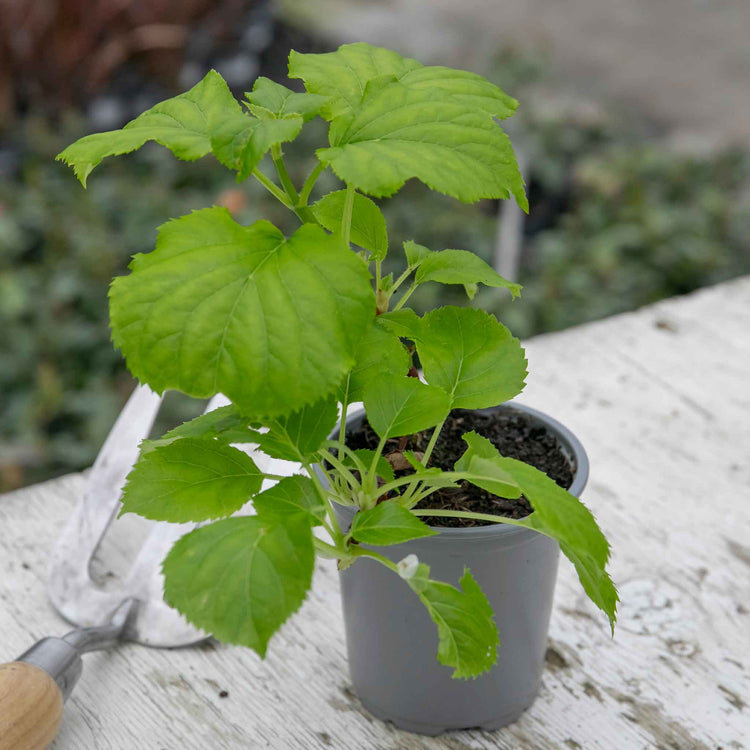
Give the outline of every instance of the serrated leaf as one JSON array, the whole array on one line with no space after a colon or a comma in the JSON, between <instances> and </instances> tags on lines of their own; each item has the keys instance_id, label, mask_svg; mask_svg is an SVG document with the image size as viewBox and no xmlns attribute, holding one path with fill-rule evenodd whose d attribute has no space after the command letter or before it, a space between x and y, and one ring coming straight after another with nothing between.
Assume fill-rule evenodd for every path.
<instances>
[{"instance_id":1,"label":"serrated leaf","mask_svg":"<svg viewBox=\"0 0 750 750\"><path fill-rule=\"evenodd\" d=\"M275 118L282 118L291 115L300 115L306 122L319 114L329 99L325 96L308 93L298 93L265 77L258 77L255 81L252 92L245 95L252 111L259 117L263 117L265 112ZM258 111L260 107L264 112Z\"/></svg>"},{"instance_id":2,"label":"serrated leaf","mask_svg":"<svg viewBox=\"0 0 750 750\"><path fill-rule=\"evenodd\" d=\"M263 475L250 457L238 449L209 439L183 438L143 453L128 476L123 492L121 513L133 512L149 519L179 523L219 518L230 515L244 506L261 487Z\"/></svg>"},{"instance_id":3,"label":"serrated leaf","mask_svg":"<svg viewBox=\"0 0 750 750\"><path fill-rule=\"evenodd\" d=\"M309 524L319 525L326 514L326 506L317 493L312 481L307 477L300 475L293 475L282 479L272 487L254 497L253 504L260 517L282 520L289 516L301 516L308 519Z\"/></svg>"},{"instance_id":4,"label":"serrated leaf","mask_svg":"<svg viewBox=\"0 0 750 750\"><path fill-rule=\"evenodd\" d=\"M288 240L271 223L262 220L246 228L236 223L225 208L209 208L162 225L154 253L134 256L130 276L115 278L109 295L113 340L123 352L132 374L158 392L174 387L199 398L222 392L245 413L259 416L287 414L330 394L354 363L353 350L373 318L375 306L367 266L339 240L317 226L306 223Z\"/></svg>"},{"instance_id":5,"label":"serrated leaf","mask_svg":"<svg viewBox=\"0 0 750 750\"><path fill-rule=\"evenodd\" d=\"M381 438L408 435L436 426L446 418L450 409L450 397L442 388L424 384L416 378L385 374L369 382L364 390L363 399L368 419L372 427Z\"/></svg>"},{"instance_id":6,"label":"serrated leaf","mask_svg":"<svg viewBox=\"0 0 750 750\"><path fill-rule=\"evenodd\" d=\"M376 475L387 482L395 480L395 474L392 467L385 457L381 455L378 459L376 467ZM375 450L363 449L357 449L354 452L368 470L371 465L375 454ZM343 461L344 466L351 468L359 469L352 458L348 454L344 454Z\"/></svg>"},{"instance_id":7,"label":"serrated leaf","mask_svg":"<svg viewBox=\"0 0 750 750\"><path fill-rule=\"evenodd\" d=\"M283 523L257 517L237 517L216 522L197 529L182 537L174 546L164 561L165 586L164 593L166 602L182 613L188 621L224 642L248 646L264 658L269 639L283 623L302 603L311 585L314 562L313 538L310 524L304 519L287 518Z\"/></svg>"},{"instance_id":8,"label":"serrated leaf","mask_svg":"<svg viewBox=\"0 0 750 750\"><path fill-rule=\"evenodd\" d=\"M70 165L84 187L91 171L107 156L124 154L135 150L151 139L168 148L179 158L185 160L195 160L211 152L211 137L215 126L231 115L241 113L241 108L221 76L212 70L197 84L187 92L157 104L119 130L93 134L80 139L60 153L56 158Z\"/></svg>"},{"instance_id":9,"label":"serrated leaf","mask_svg":"<svg viewBox=\"0 0 750 750\"><path fill-rule=\"evenodd\" d=\"M370 381L385 374L406 375L410 369L412 360L405 347L396 336L374 323L364 334L355 351L355 364L339 388L338 397L341 402L352 403L362 400L365 388Z\"/></svg>"},{"instance_id":10,"label":"serrated leaf","mask_svg":"<svg viewBox=\"0 0 750 750\"><path fill-rule=\"evenodd\" d=\"M441 664L454 668L453 678L474 678L487 671L496 663L499 638L493 611L482 590L467 567L460 580L461 590L447 583L430 580L428 566L420 564L416 575L407 581L426 607L432 619L438 627L439 644L437 657Z\"/></svg>"},{"instance_id":11,"label":"serrated leaf","mask_svg":"<svg viewBox=\"0 0 750 750\"><path fill-rule=\"evenodd\" d=\"M451 408L477 409L495 406L514 397L523 390L526 373L526 361L523 348L506 327L482 310L446 306L427 313L422 320L420 336L416 344L427 382L441 387L451 395Z\"/></svg>"},{"instance_id":12,"label":"serrated leaf","mask_svg":"<svg viewBox=\"0 0 750 750\"><path fill-rule=\"evenodd\" d=\"M521 286L504 278L489 265L475 254L467 251L451 249L441 251L433 252L423 257L416 272L415 279L418 283L433 281L445 284L461 284L471 286L467 292L472 298L471 287L476 291L476 284L480 283L492 287L509 289L513 298L520 296Z\"/></svg>"},{"instance_id":13,"label":"serrated leaf","mask_svg":"<svg viewBox=\"0 0 750 750\"><path fill-rule=\"evenodd\" d=\"M264 420L269 432L259 434L258 439L259 447L270 457L299 462L308 462L320 448L334 428L338 414L337 401L331 397L316 402L290 414Z\"/></svg>"},{"instance_id":14,"label":"serrated leaf","mask_svg":"<svg viewBox=\"0 0 750 750\"><path fill-rule=\"evenodd\" d=\"M352 243L371 252L374 259L381 260L385 258L388 248L388 239L385 219L379 207L370 199L356 192L353 204L350 239ZM334 234L340 234L347 190L340 190L328 194L315 203L312 208L314 214L319 223Z\"/></svg>"},{"instance_id":15,"label":"serrated leaf","mask_svg":"<svg viewBox=\"0 0 750 750\"><path fill-rule=\"evenodd\" d=\"M211 141L211 147L218 160L225 166L238 172L237 178L238 182L248 178L263 157L274 145L294 140L300 132L304 122L301 116L291 114L280 118L259 119L241 112L235 113L228 113L214 126Z\"/></svg>"},{"instance_id":16,"label":"serrated leaf","mask_svg":"<svg viewBox=\"0 0 750 750\"><path fill-rule=\"evenodd\" d=\"M402 505L395 501L385 501L368 510L359 511L354 517L350 531L351 536L356 540L362 543L383 546L397 544L413 539L436 535L436 531L420 520Z\"/></svg>"},{"instance_id":17,"label":"serrated leaf","mask_svg":"<svg viewBox=\"0 0 750 750\"><path fill-rule=\"evenodd\" d=\"M409 268L415 268L421 264L426 258L433 254L433 251L426 247L411 240L405 240L403 246Z\"/></svg>"},{"instance_id":18,"label":"serrated leaf","mask_svg":"<svg viewBox=\"0 0 750 750\"><path fill-rule=\"evenodd\" d=\"M230 404L213 410L182 424L164 434L161 440L168 440L187 437L206 438L214 438L226 443L245 443L256 442L257 432L248 428L249 419L243 416L235 406Z\"/></svg>"},{"instance_id":19,"label":"serrated leaf","mask_svg":"<svg viewBox=\"0 0 750 750\"><path fill-rule=\"evenodd\" d=\"M528 210L523 181L509 140L498 124L483 111L468 109L466 105L440 90L412 89L399 81L371 88L368 84L356 112L333 119L329 134L330 148L319 149L316 153L321 161L328 164L343 181L363 193L377 197L386 197L396 193L408 179L417 178L432 189L466 202L474 202L483 198L508 198L512 194L523 209Z\"/></svg>"},{"instance_id":20,"label":"serrated leaf","mask_svg":"<svg viewBox=\"0 0 750 750\"><path fill-rule=\"evenodd\" d=\"M582 585L590 599L608 616L613 633L619 598L615 587L605 569L609 556L609 545L591 513L582 502L536 468L515 459L498 456L495 460L497 465L511 475L520 486L524 496L528 499L534 511L531 515L514 523L528 527L557 540L563 553L574 565Z\"/></svg>"},{"instance_id":21,"label":"serrated leaf","mask_svg":"<svg viewBox=\"0 0 750 750\"><path fill-rule=\"evenodd\" d=\"M462 438L467 444L467 449L454 465L455 472L466 474L462 478L479 487L497 496L508 498L518 498L521 494L520 487L514 478L506 471L497 465L498 451L489 440L472 431L464 434Z\"/></svg>"},{"instance_id":22,"label":"serrated leaf","mask_svg":"<svg viewBox=\"0 0 750 750\"><path fill-rule=\"evenodd\" d=\"M403 309L387 312L375 318L375 325L381 327L399 337L413 340L417 340L421 335L421 330L422 320L411 308L401 308Z\"/></svg>"}]
</instances>

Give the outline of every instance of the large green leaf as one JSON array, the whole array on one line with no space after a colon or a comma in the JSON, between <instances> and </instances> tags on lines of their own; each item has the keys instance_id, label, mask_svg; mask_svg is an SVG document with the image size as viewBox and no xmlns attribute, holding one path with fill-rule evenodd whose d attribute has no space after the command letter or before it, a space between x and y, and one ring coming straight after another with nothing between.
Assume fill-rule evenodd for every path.
<instances>
[{"instance_id":1,"label":"large green leaf","mask_svg":"<svg viewBox=\"0 0 750 750\"><path fill-rule=\"evenodd\" d=\"M334 428L338 413L336 398L331 397L307 406L290 414L264 420L269 432L259 434L257 439L261 449L271 457L298 462L308 462L320 448Z\"/></svg>"},{"instance_id":2,"label":"large green leaf","mask_svg":"<svg viewBox=\"0 0 750 750\"><path fill-rule=\"evenodd\" d=\"M416 378L398 376L386 373L368 383L364 390L363 399L368 419L372 427L381 438L408 435L436 426L446 418L450 409L450 396L440 387L424 384Z\"/></svg>"},{"instance_id":3,"label":"large green leaf","mask_svg":"<svg viewBox=\"0 0 750 750\"><path fill-rule=\"evenodd\" d=\"M299 475L294 475L282 479L272 487L255 496L252 503L260 517L283 520L290 516L296 517L301 516L305 518L313 525L318 525L325 516L327 511L325 503L318 495L310 478Z\"/></svg>"},{"instance_id":4,"label":"large green leaf","mask_svg":"<svg viewBox=\"0 0 750 750\"><path fill-rule=\"evenodd\" d=\"M122 513L133 512L150 519L180 523L213 519L230 515L241 508L262 487L263 475L250 457L238 449L211 439L183 438L143 453L128 476L122 499Z\"/></svg>"},{"instance_id":5,"label":"large green leaf","mask_svg":"<svg viewBox=\"0 0 750 750\"><path fill-rule=\"evenodd\" d=\"M517 395L523 389L526 372L526 361L523 349L507 328L490 315L477 309L446 306L429 312L423 317L416 344L427 382L441 387L451 395L451 408L484 408L497 405Z\"/></svg>"},{"instance_id":6,"label":"large green leaf","mask_svg":"<svg viewBox=\"0 0 750 750\"><path fill-rule=\"evenodd\" d=\"M139 148L148 141L153 140L168 148L179 158L185 160L195 160L211 152L211 137L215 128L227 118L241 113L241 108L221 76L212 70L197 84L187 92L157 104L119 130L93 134L80 139L60 153L56 158L72 166L76 175L85 187L88 175L105 157L127 153Z\"/></svg>"},{"instance_id":7,"label":"large green leaf","mask_svg":"<svg viewBox=\"0 0 750 750\"><path fill-rule=\"evenodd\" d=\"M301 130L304 121L302 116L291 114L284 117L259 119L241 112L229 112L214 126L211 141L211 147L218 160L227 167L238 172L237 180L241 181L250 176L262 158L274 145L294 140Z\"/></svg>"},{"instance_id":8,"label":"large green leaf","mask_svg":"<svg viewBox=\"0 0 750 750\"><path fill-rule=\"evenodd\" d=\"M174 546L164 561L165 587L165 601L183 614L190 622L224 642L248 646L264 658L269 639L288 617L298 609L310 587L314 564L313 538L310 524L304 519L288 518L282 523L258 517L237 517L219 521L197 529L182 537Z\"/></svg>"},{"instance_id":9,"label":"large green leaf","mask_svg":"<svg viewBox=\"0 0 750 750\"><path fill-rule=\"evenodd\" d=\"M468 447L464 454L459 458L454 467L456 472L468 474L464 478L491 493L505 498L518 498L521 494L520 487L514 478L506 471L498 466L496 459L498 452L490 441L474 432L469 432L462 436Z\"/></svg>"},{"instance_id":10,"label":"large green leaf","mask_svg":"<svg viewBox=\"0 0 750 750\"><path fill-rule=\"evenodd\" d=\"M506 279L499 274L483 260L473 253L464 250L449 249L437 252L433 252L422 258L414 279L419 283L434 281L446 284L454 284L473 285L481 283L487 286L505 288L511 292L513 298L520 296L521 286Z\"/></svg>"},{"instance_id":11,"label":"large green leaf","mask_svg":"<svg viewBox=\"0 0 750 750\"><path fill-rule=\"evenodd\" d=\"M187 437L206 438L214 438L226 443L247 443L256 442L257 432L248 428L249 419L241 414L235 405L230 404L213 410L186 422L162 435L162 440L168 440Z\"/></svg>"},{"instance_id":12,"label":"large green leaf","mask_svg":"<svg viewBox=\"0 0 750 750\"><path fill-rule=\"evenodd\" d=\"M360 511L355 515L350 531L351 535L355 540L363 543L381 546L397 544L413 539L436 535L437 532L415 516L401 504L395 501L384 501L370 509Z\"/></svg>"},{"instance_id":13,"label":"large green leaf","mask_svg":"<svg viewBox=\"0 0 750 750\"><path fill-rule=\"evenodd\" d=\"M256 415L283 415L330 394L354 363L353 348L374 317L375 302L364 262L319 226L305 224L288 240L269 222L259 221L249 227L238 225L224 207L200 210L161 226L155 252L134 257L129 276L115 279L109 298L114 343L123 351L131 372L158 392L174 387L197 397L209 397L221 391L245 413Z\"/></svg>"},{"instance_id":14,"label":"large green leaf","mask_svg":"<svg viewBox=\"0 0 750 750\"><path fill-rule=\"evenodd\" d=\"M375 322L376 326L381 327L399 337L417 341L421 336L422 319L410 308L403 308L382 314L376 318Z\"/></svg>"},{"instance_id":15,"label":"large green leaf","mask_svg":"<svg viewBox=\"0 0 750 750\"><path fill-rule=\"evenodd\" d=\"M354 114L341 116L332 122L329 134L330 148L319 149L316 153L321 161L328 163L341 179L361 192L377 197L392 196L408 179L417 178L433 189L466 202L473 202L483 198L507 198L512 194L523 209L528 209L523 183L509 139L494 120L481 110L468 109L466 105L440 90L413 89L397 81L387 83L367 84L360 106Z\"/></svg>"},{"instance_id":16,"label":"large green leaf","mask_svg":"<svg viewBox=\"0 0 750 750\"><path fill-rule=\"evenodd\" d=\"M476 677L487 671L496 663L499 638L493 611L482 590L467 567L460 581L461 590L449 584L429 579L429 566L420 563L415 574L406 580L419 596L438 628L439 642L437 659L441 664L455 668L452 677L466 679Z\"/></svg>"},{"instance_id":17,"label":"large green leaf","mask_svg":"<svg viewBox=\"0 0 750 750\"><path fill-rule=\"evenodd\" d=\"M355 193L352 212L351 231L350 238L352 243L371 252L374 259L381 260L385 258L388 248L388 239L385 219L380 209L373 201L359 193ZM347 190L340 190L328 194L315 203L312 207L313 213L320 224L333 233L340 234Z\"/></svg>"},{"instance_id":18,"label":"large green leaf","mask_svg":"<svg viewBox=\"0 0 750 750\"><path fill-rule=\"evenodd\" d=\"M293 115L300 115L306 122L319 114L329 99L325 96L308 93L298 93L265 77L258 77L255 81L252 92L245 94L250 109L257 117L278 119Z\"/></svg>"},{"instance_id":19,"label":"large green leaf","mask_svg":"<svg viewBox=\"0 0 750 750\"><path fill-rule=\"evenodd\" d=\"M351 403L362 400L365 388L370 381L384 374L406 375L411 367L412 360L406 349L397 337L381 326L374 323L365 333L355 351L355 365L340 386L338 396L341 402Z\"/></svg>"}]
</instances>

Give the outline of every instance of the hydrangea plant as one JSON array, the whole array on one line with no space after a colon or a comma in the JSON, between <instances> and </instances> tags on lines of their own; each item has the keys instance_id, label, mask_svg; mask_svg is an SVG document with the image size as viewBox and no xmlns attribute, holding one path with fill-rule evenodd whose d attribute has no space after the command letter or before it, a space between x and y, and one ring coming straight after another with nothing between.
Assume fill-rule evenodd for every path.
<instances>
[{"instance_id":1,"label":"hydrangea plant","mask_svg":"<svg viewBox=\"0 0 750 750\"><path fill-rule=\"evenodd\" d=\"M587 508L539 470L500 454L488 440L472 432L465 435L466 450L450 472L429 465L431 454L451 409L492 407L513 398L523 389L527 362L519 341L493 316L472 307L444 306L419 316L405 305L417 285L432 282L463 285L470 299L480 284L504 288L515 298L521 290L469 251L454 249L434 251L411 241L404 243L406 269L397 279L380 272L389 247L385 220L374 199L392 196L410 178L464 202L512 196L525 211L529 205L511 145L498 122L514 113L518 103L478 74L418 62L367 44L350 44L328 54L290 54L288 75L305 83L303 94L261 77L241 104L214 70L187 92L156 105L119 130L84 137L59 154L85 186L91 171L107 156L124 154L154 140L185 161L211 154L242 181L255 178L299 219L301 226L288 237L267 220L241 226L225 208L211 206L161 225L153 252L134 255L129 275L113 280L110 296L112 337L133 375L159 393L172 388L202 399L222 392L231 402L144 444L124 490L122 510L160 521L202 523L176 543L164 562L165 599L196 625L223 641L248 646L264 657L270 637L302 603L311 584L316 555L337 560L342 569L363 557L375 559L406 580L436 623L439 637L438 659L462 679L485 673L497 660L498 633L488 601L468 569L457 587L430 578L429 567L411 558L396 564L373 549L438 533L421 519L450 514L528 527L557 540L577 571L585 592L614 625L617 593L605 570L610 547ZM467 512L414 509L432 491L466 481L504 498L527 497L534 511L522 520ZM299 188L289 176L281 149L315 116L328 121L328 144L315 150L316 165ZM346 445L343 418L337 439L329 439L340 413L359 400L380 440L376 450L354 450ZM405 454L414 471L398 478L382 455L387 439L433 429L425 455ZM301 473L284 478L262 471L240 444L255 444L269 456L297 462ZM309 202L319 176L330 168L344 187ZM329 501L358 508L350 529L343 531ZM417 350L424 378L414 377L413 351ZM263 171L269 151L277 180ZM234 515L250 502L255 514Z\"/></svg>"}]
</instances>

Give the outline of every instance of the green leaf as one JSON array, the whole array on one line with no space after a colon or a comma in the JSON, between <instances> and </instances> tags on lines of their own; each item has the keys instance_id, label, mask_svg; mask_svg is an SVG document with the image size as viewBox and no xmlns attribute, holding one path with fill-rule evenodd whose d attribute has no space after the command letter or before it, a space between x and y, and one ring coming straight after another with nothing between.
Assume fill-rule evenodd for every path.
<instances>
[{"instance_id":1,"label":"green leaf","mask_svg":"<svg viewBox=\"0 0 750 750\"><path fill-rule=\"evenodd\" d=\"M497 465L498 451L489 440L472 431L464 434L462 438L467 444L467 449L454 465L455 472L467 474L463 478L475 485L497 496L508 498L518 498L521 494L520 487L512 475Z\"/></svg>"},{"instance_id":2,"label":"green leaf","mask_svg":"<svg viewBox=\"0 0 750 750\"><path fill-rule=\"evenodd\" d=\"M235 406L230 404L213 410L182 424L164 434L161 440L168 440L187 437L206 438L214 438L226 443L246 443L257 442L258 433L248 428L249 419L241 414Z\"/></svg>"},{"instance_id":3,"label":"green leaf","mask_svg":"<svg viewBox=\"0 0 750 750\"><path fill-rule=\"evenodd\" d=\"M265 420L268 432L259 434L258 441L260 448L268 455L275 458L299 462L308 462L320 448L335 426L338 414L337 401L333 398L326 398L287 415Z\"/></svg>"},{"instance_id":4,"label":"green leaf","mask_svg":"<svg viewBox=\"0 0 750 750\"><path fill-rule=\"evenodd\" d=\"M424 246L417 243L412 240L406 240L403 244L408 266L411 268L415 268L421 264L426 258L433 254L433 251Z\"/></svg>"},{"instance_id":5,"label":"green leaf","mask_svg":"<svg viewBox=\"0 0 750 750\"><path fill-rule=\"evenodd\" d=\"M307 477L300 475L294 475L282 479L274 486L255 496L253 504L259 516L283 521L288 516L301 516L305 518L313 525L319 525L326 514L327 509L323 501L319 497L311 480Z\"/></svg>"},{"instance_id":6,"label":"green leaf","mask_svg":"<svg viewBox=\"0 0 750 750\"><path fill-rule=\"evenodd\" d=\"M212 149L218 160L225 166L238 172L237 178L238 182L248 178L266 153L270 150L273 145L294 140L303 126L303 117L296 115L288 115L282 118L257 119L241 111L237 113L227 113L221 121L214 126L211 142Z\"/></svg>"},{"instance_id":7,"label":"green leaf","mask_svg":"<svg viewBox=\"0 0 750 750\"><path fill-rule=\"evenodd\" d=\"M315 225L305 224L288 240L272 224L261 220L246 228L236 223L226 209L217 207L198 211L161 226L154 253L134 256L130 276L115 278L109 295L113 340L123 352L132 373L159 393L172 387L201 398L223 392L244 414L277 416L297 410L330 394L354 364L353 349L374 317L375 302L366 265L339 240Z\"/></svg>"},{"instance_id":8,"label":"green leaf","mask_svg":"<svg viewBox=\"0 0 750 750\"><path fill-rule=\"evenodd\" d=\"M328 103L324 110L324 115L329 118L341 113L353 111L358 107L367 82L373 79L389 75L398 76L423 66L415 60L405 58L395 52L363 43L341 45L336 52L320 54L302 54L292 50L289 57L289 78L302 79L308 92L329 96Z\"/></svg>"},{"instance_id":9,"label":"green leaf","mask_svg":"<svg viewBox=\"0 0 750 750\"><path fill-rule=\"evenodd\" d=\"M362 400L365 388L370 381L385 374L406 375L411 367L412 360L406 349L397 337L380 326L373 324L363 336L355 351L355 365L345 379L339 389L338 397L341 402L351 403Z\"/></svg>"},{"instance_id":10,"label":"green leaf","mask_svg":"<svg viewBox=\"0 0 750 750\"><path fill-rule=\"evenodd\" d=\"M353 205L350 242L371 252L374 259L381 260L385 258L388 248L388 240L385 220L379 207L370 199L356 192ZM334 234L340 234L347 190L340 190L328 194L315 203L312 208L314 214L319 223Z\"/></svg>"},{"instance_id":11,"label":"green leaf","mask_svg":"<svg viewBox=\"0 0 750 750\"><path fill-rule=\"evenodd\" d=\"M416 576L406 580L416 592L438 627L439 644L437 658L441 664L454 668L453 678L474 678L487 671L496 663L499 638L493 611L482 590L467 567L460 581L461 590L447 583L429 580L429 567L420 563Z\"/></svg>"},{"instance_id":12,"label":"green leaf","mask_svg":"<svg viewBox=\"0 0 750 750\"><path fill-rule=\"evenodd\" d=\"M368 419L372 427L381 438L394 437L413 434L437 425L446 418L450 409L450 397L442 388L422 383L417 378L405 377L388 374L384 374L369 383L364 390L363 399Z\"/></svg>"},{"instance_id":13,"label":"green leaf","mask_svg":"<svg viewBox=\"0 0 750 750\"><path fill-rule=\"evenodd\" d=\"M298 93L265 77L258 77L255 82L251 93L246 93L246 98L253 113L260 118L271 116L276 119L284 118L289 115L299 115L307 122L320 113L329 98L321 95L306 93Z\"/></svg>"},{"instance_id":14,"label":"green leaf","mask_svg":"<svg viewBox=\"0 0 750 750\"><path fill-rule=\"evenodd\" d=\"M248 646L264 658L269 639L283 623L302 603L311 584L314 562L313 538L310 525L306 520L287 518L283 524L258 517L237 517L219 521L197 529L182 537L174 546L164 561L165 601L182 613L188 621L224 642Z\"/></svg>"},{"instance_id":15,"label":"green leaf","mask_svg":"<svg viewBox=\"0 0 750 750\"><path fill-rule=\"evenodd\" d=\"M385 501L368 510L359 511L355 516L350 531L352 537L356 540L363 543L381 546L397 544L418 538L436 535L436 531L420 520L402 505L395 501Z\"/></svg>"},{"instance_id":16,"label":"green leaf","mask_svg":"<svg viewBox=\"0 0 750 750\"><path fill-rule=\"evenodd\" d=\"M615 587L605 569L609 556L609 545L591 513L581 501L562 488L558 484L536 468L517 460L497 455L496 461L498 466L506 471L515 479L534 510L532 514L515 523L531 528L558 541L562 551L574 565L582 585L590 599L608 616L613 633L619 598Z\"/></svg>"},{"instance_id":17,"label":"green leaf","mask_svg":"<svg viewBox=\"0 0 750 750\"><path fill-rule=\"evenodd\" d=\"M139 148L148 141L152 140L168 148L179 158L185 160L195 160L211 152L211 137L215 127L229 117L241 113L241 108L221 76L212 70L197 84L187 92L157 104L119 130L93 134L80 139L60 153L56 158L70 165L85 188L88 174L106 157L128 153Z\"/></svg>"},{"instance_id":18,"label":"green leaf","mask_svg":"<svg viewBox=\"0 0 750 750\"><path fill-rule=\"evenodd\" d=\"M417 341L421 336L422 319L410 308L403 308L399 310L388 312L376 317L375 322L376 326L381 327L399 337Z\"/></svg>"},{"instance_id":19,"label":"green leaf","mask_svg":"<svg viewBox=\"0 0 750 750\"><path fill-rule=\"evenodd\" d=\"M415 280L419 283L434 281L446 284L452 284L475 285L479 283L493 287L507 288L511 293L513 298L520 296L521 286L502 277L488 264L472 252L451 249L431 253L422 259L416 273Z\"/></svg>"},{"instance_id":20,"label":"green leaf","mask_svg":"<svg viewBox=\"0 0 750 750\"><path fill-rule=\"evenodd\" d=\"M484 198L508 198L512 193L523 210L529 210L523 183L509 139L494 120L480 110L473 110L441 90L413 89L397 81L372 87L368 83L357 111L333 120L329 134L330 148L319 149L316 153L321 162L328 163L343 181L363 193L377 197L386 197L396 193L408 179L417 178L432 189L469 203Z\"/></svg>"},{"instance_id":21,"label":"green leaf","mask_svg":"<svg viewBox=\"0 0 750 750\"><path fill-rule=\"evenodd\" d=\"M395 473L392 467L385 457L381 455L378 459L376 467L376 475L387 482L395 480ZM371 465L376 451L367 449L358 449L353 451L368 470ZM359 470L353 459L346 453L343 460L344 466Z\"/></svg>"},{"instance_id":22,"label":"green leaf","mask_svg":"<svg viewBox=\"0 0 750 750\"><path fill-rule=\"evenodd\" d=\"M497 405L516 396L523 389L526 372L526 362L524 350L508 329L483 310L446 306L429 312L423 317L420 334L416 344L427 382L442 388L451 395L451 408L479 409Z\"/></svg>"},{"instance_id":23,"label":"green leaf","mask_svg":"<svg viewBox=\"0 0 750 750\"><path fill-rule=\"evenodd\" d=\"M133 512L149 519L179 523L191 521L202 521L230 515L244 506L261 487L263 475L250 457L237 449L210 439L184 438L155 448L141 455L128 477L123 493L121 513Z\"/></svg>"}]
</instances>

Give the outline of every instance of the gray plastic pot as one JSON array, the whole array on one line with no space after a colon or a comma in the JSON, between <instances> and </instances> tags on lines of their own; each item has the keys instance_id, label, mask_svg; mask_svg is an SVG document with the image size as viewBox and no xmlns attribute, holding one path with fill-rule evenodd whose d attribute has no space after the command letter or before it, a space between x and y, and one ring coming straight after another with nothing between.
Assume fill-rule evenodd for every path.
<instances>
[{"instance_id":1,"label":"gray plastic pot","mask_svg":"<svg viewBox=\"0 0 750 750\"><path fill-rule=\"evenodd\" d=\"M364 707L376 717L390 721L403 730L429 735L466 728L497 729L514 721L533 703L541 682L559 555L558 543L532 530L501 524L470 528L442 528L436 536L387 547L373 548L395 562L412 553L431 567L431 577L457 585L465 567L470 569L486 594L495 614L501 640L498 663L486 674L469 681L450 678L453 670L437 662L438 631L421 602L405 582L376 561L361 559L340 574L350 673L353 685ZM580 495L588 477L588 460L582 445L568 429L543 413L519 404L506 404L483 412L518 410L540 423L556 437L572 466L575 478L569 492ZM341 525L348 529L356 509L333 504ZM347 419L352 428L364 418L361 412Z\"/></svg>"}]
</instances>

